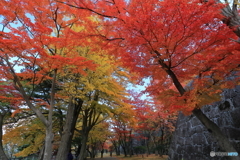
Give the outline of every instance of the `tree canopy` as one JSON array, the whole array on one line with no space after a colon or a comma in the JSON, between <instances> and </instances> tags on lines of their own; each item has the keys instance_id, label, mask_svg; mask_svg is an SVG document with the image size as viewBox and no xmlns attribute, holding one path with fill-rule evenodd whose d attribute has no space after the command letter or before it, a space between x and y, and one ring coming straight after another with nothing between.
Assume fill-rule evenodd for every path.
<instances>
[{"instance_id":1,"label":"tree canopy","mask_svg":"<svg viewBox=\"0 0 240 160\"><path fill-rule=\"evenodd\" d=\"M6 132L5 143L16 142L10 137L18 132L20 137L28 137L20 143L26 143L25 149L15 155L25 156L42 147L43 155L42 159L51 159L53 153L52 148L52 141L59 142L57 159L65 159L73 138L77 139L81 136L77 150L80 155L78 159L84 160L88 137L92 139L92 146L96 144L97 140L95 131L101 126L111 127L110 122L117 133L113 136L124 149L126 155L137 130L139 135L147 138L143 130L161 132L161 144L153 142L156 146L163 145L164 133L171 133L173 128L172 123L175 119L176 112L181 111L187 115L194 114L215 136L224 151L235 151L234 147L221 132L218 126L202 113L201 107L214 102L220 99L220 93L226 88L232 88L239 83L239 53L238 28L227 15L228 4L218 3L214 0L205 1L193 0L128 0L114 0L82 1L44 0L40 1L22 0L2 0L0 14L1 27L0 36L0 73L1 77L0 96L1 103L8 104L1 107L5 111L14 111L13 116L25 110L35 119L26 125L19 126ZM136 94L126 89L127 83L142 83L147 77L150 81L143 94L147 92L151 100L146 102L140 98L141 94ZM45 139L35 139L38 128L45 133ZM30 151L26 150L36 142L38 145ZM236 4L233 4L232 10L237 11ZM36 126L36 122L41 122L42 127ZM18 131L25 131L22 135Z\"/></svg>"}]
</instances>

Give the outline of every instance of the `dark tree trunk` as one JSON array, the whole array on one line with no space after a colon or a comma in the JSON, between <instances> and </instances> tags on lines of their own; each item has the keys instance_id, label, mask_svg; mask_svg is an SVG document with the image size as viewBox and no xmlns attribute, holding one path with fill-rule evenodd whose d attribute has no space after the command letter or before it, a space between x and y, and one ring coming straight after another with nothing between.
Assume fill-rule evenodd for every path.
<instances>
[{"instance_id":1,"label":"dark tree trunk","mask_svg":"<svg viewBox=\"0 0 240 160\"><path fill-rule=\"evenodd\" d=\"M64 128L64 119L63 121L64 117L62 110L62 109L59 108L57 112L58 112L58 116L59 126L60 130L59 131L61 138L62 136L62 135Z\"/></svg>"},{"instance_id":2,"label":"dark tree trunk","mask_svg":"<svg viewBox=\"0 0 240 160\"><path fill-rule=\"evenodd\" d=\"M89 150L89 148L86 149L90 156L90 158L94 158L94 153Z\"/></svg>"},{"instance_id":3,"label":"dark tree trunk","mask_svg":"<svg viewBox=\"0 0 240 160\"><path fill-rule=\"evenodd\" d=\"M82 137L80 154L78 158L78 160L84 160L86 156L86 150L87 144L89 133L94 126L98 123L99 118L101 114L100 112L97 112L95 107L98 101L99 92L96 90L93 100L94 100L91 104L88 109L83 110L82 125L81 135Z\"/></svg>"},{"instance_id":4,"label":"dark tree trunk","mask_svg":"<svg viewBox=\"0 0 240 160\"><path fill-rule=\"evenodd\" d=\"M85 156L86 158L86 153L87 143L88 137L89 133L88 135L89 132L84 132L84 134L82 135L82 139L81 143L82 141L81 146L80 153L78 157L78 160L84 160Z\"/></svg>"},{"instance_id":5,"label":"dark tree trunk","mask_svg":"<svg viewBox=\"0 0 240 160\"><path fill-rule=\"evenodd\" d=\"M222 150L226 152L237 152L235 148L233 146L229 141L227 137L224 135L223 134L219 127L207 117L206 116L200 109L195 109L194 108L193 113L202 123L214 137L217 141ZM234 160L239 160L239 157L231 157L230 155L229 159Z\"/></svg>"},{"instance_id":6,"label":"dark tree trunk","mask_svg":"<svg viewBox=\"0 0 240 160\"><path fill-rule=\"evenodd\" d=\"M60 144L57 155L56 159L59 160L66 160L66 158L71 147L71 143L74 133L74 131L78 116L82 106L83 102L82 100L77 100L76 104L75 104L72 102L71 101L68 107L67 113L66 120L65 124L63 128L63 131Z\"/></svg>"},{"instance_id":7,"label":"dark tree trunk","mask_svg":"<svg viewBox=\"0 0 240 160\"><path fill-rule=\"evenodd\" d=\"M116 141L112 141L117 157L118 155L119 157L120 153L119 144L118 146Z\"/></svg>"},{"instance_id":8,"label":"dark tree trunk","mask_svg":"<svg viewBox=\"0 0 240 160\"><path fill-rule=\"evenodd\" d=\"M162 157L164 153L164 147L165 149L164 142L164 133L165 135L164 129L164 125L162 125L161 132L162 132L160 146L160 156Z\"/></svg>"},{"instance_id":9,"label":"dark tree trunk","mask_svg":"<svg viewBox=\"0 0 240 160\"><path fill-rule=\"evenodd\" d=\"M7 114L0 114L0 159L3 160L8 160L8 159L3 149L2 138L3 131L2 130L4 116Z\"/></svg>"},{"instance_id":10,"label":"dark tree trunk","mask_svg":"<svg viewBox=\"0 0 240 160\"><path fill-rule=\"evenodd\" d=\"M79 142L78 147L76 152L76 156L77 158L80 154L81 146L81 142Z\"/></svg>"},{"instance_id":11,"label":"dark tree trunk","mask_svg":"<svg viewBox=\"0 0 240 160\"><path fill-rule=\"evenodd\" d=\"M92 149L93 155L92 159L93 158L95 158L97 154L97 149L95 145Z\"/></svg>"},{"instance_id":12,"label":"dark tree trunk","mask_svg":"<svg viewBox=\"0 0 240 160\"><path fill-rule=\"evenodd\" d=\"M103 158L104 150L103 148L101 151L101 158Z\"/></svg>"},{"instance_id":13,"label":"dark tree trunk","mask_svg":"<svg viewBox=\"0 0 240 160\"><path fill-rule=\"evenodd\" d=\"M126 147L123 147L122 145L123 153L124 151L124 156L127 157L127 154Z\"/></svg>"},{"instance_id":14,"label":"dark tree trunk","mask_svg":"<svg viewBox=\"0 0 240 160\"><path fill-rule=\"evenodd\" d=\"M38 160L43 160L43 155L45 147L43 144L41 151L40 149L40 152L38 156Z\"/></svg>"},{"instance_id":15,"label":"dark tree trunk","mask_svg":"<svg viewBox=\"0 0 240 160\"><path fill-rule=\"evenodd\" d=\"M150 155L150 150L148 140L149 142L149 136L147 140L145 140L145 144L147 148L147 155Z\"/></svg>"},{"instance_id":16,"label":"dark tree trunk","mask_svg":"<svg viewBox=\"0 0 240 160\"><path fill-rule=\"evenodd\" d=\"M118 146L116 149L116 155L119 156L120 156L120 150Z\"/></svg>"},{"instance_id":17,"label":"dark tree trunk","mask_svg":"<svg viewBox=\"0 0 240 160\"><path fill-rule=\"evenodd\" d=\"M225 135L222 132L219 127L206 116L201 110L202 109L194 109L192 112L202 123L208 130L213 136L217 141L221 149L222 150L228 152L237 152L236 150ZM159 63L163 66L162 67L166 69L166 71L168 74L172 79L175 86L181 95L182 95L186 92L185 90L172 70L168 68L165 67L167 66L163 64L163 65L161 64L162 62ZM234 160L239 160L239 157L229 157L229 159Z\"/></svg>"},{"instance_id":18,"label":"dark tree trunk","mask_svg":"<svg viewBox=\"0 0 240 160\"><path fill-rule=\"evenodd\" d=\"M95 158L97 153L97 149L96 144L95 144L91 146L91 152L89 149L90 147L87 147L87 150L90 155L90 157L94 159Z\"/></svg>"}]
</instances>

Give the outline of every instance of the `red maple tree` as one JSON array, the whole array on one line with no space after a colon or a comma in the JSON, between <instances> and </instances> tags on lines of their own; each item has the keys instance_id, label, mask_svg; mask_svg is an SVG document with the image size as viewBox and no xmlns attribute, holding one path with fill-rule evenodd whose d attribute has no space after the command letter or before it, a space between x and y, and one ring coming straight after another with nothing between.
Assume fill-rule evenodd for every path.
<instances>
[{"instance_id":1,"label":"red maple tree","mask_svg":"<svg viewBox=\"0 0 240 160\"><path fill-rule=\"evenodd\" d=\"M74 3L75 2L67 2L66 4L79 9L83 9L93 13L105 22L102 26L106 29L96 36L101 37L108 42L106 46L111 47L116 57L121 57L124 64L134 71L139 73L141 77L150 77L152 81L148 89L151 95L162 102L165 94L171 103L165 105L171 110L179 110L188 114L193 113L213 134L218 141L222 149L228 151L235 151L234 147L229 143L227 139L221 132L218 126L207 118L200 109L202 105L214 102L217 96L222 89L227 88L231 88L236 85L238 81L239 55L239 45L236 41L237 37L234 33L234 28L230 28L222 22L224 18L220 11L226 6L213 0L202 3L197 0L176 0L170 1L146 0L118 1L113 0L109 1L99 1L92 3L91 1ZM231 79L228 77L235 77Z\"/></svg>"}]
</instances>

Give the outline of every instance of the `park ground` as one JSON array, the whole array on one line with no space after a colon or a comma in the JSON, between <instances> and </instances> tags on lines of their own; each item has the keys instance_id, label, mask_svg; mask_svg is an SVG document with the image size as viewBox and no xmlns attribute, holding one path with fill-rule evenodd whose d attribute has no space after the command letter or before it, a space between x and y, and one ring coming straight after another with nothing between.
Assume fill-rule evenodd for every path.
<instances>
[{"instance_id":1,"label":"park ground","mask_svg":"<svg viewBox=\"0 0 240 160\"><path fill-rule=\"evenodd\" d=\"M154 155L155 154L150 155L146 156L148 155L134 155L131 157L124 157L123 155L119 156L115 156L111 157L110 156L105 154L103 158L95 158L95 160L167 160L168 156L166 155L164 155L161 157ZM91 160L90 158L89 160Z\"/></svg>"}]
</instances>

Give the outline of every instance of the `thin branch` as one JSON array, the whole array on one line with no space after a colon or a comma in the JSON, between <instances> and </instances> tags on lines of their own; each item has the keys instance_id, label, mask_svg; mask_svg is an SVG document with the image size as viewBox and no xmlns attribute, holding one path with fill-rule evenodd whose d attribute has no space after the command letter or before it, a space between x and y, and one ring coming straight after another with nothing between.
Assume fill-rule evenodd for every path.
<instances>
[{"instance_id":1,"label":"thin branch","mask_svg":"<svg viewBox=\"0 0 240 160\"><path fill-rule=\"evenodd\" d=\"M93 10L93 9L88 8L84 7L77 6L64 2L56 0L56 2L58 2L69 6L74 8L87 10L94 13L103 17L111 18L115 18L120 19L118 17L114 16L112 16L101 13L98 12Z\"/></svg>"}]
</instances>

